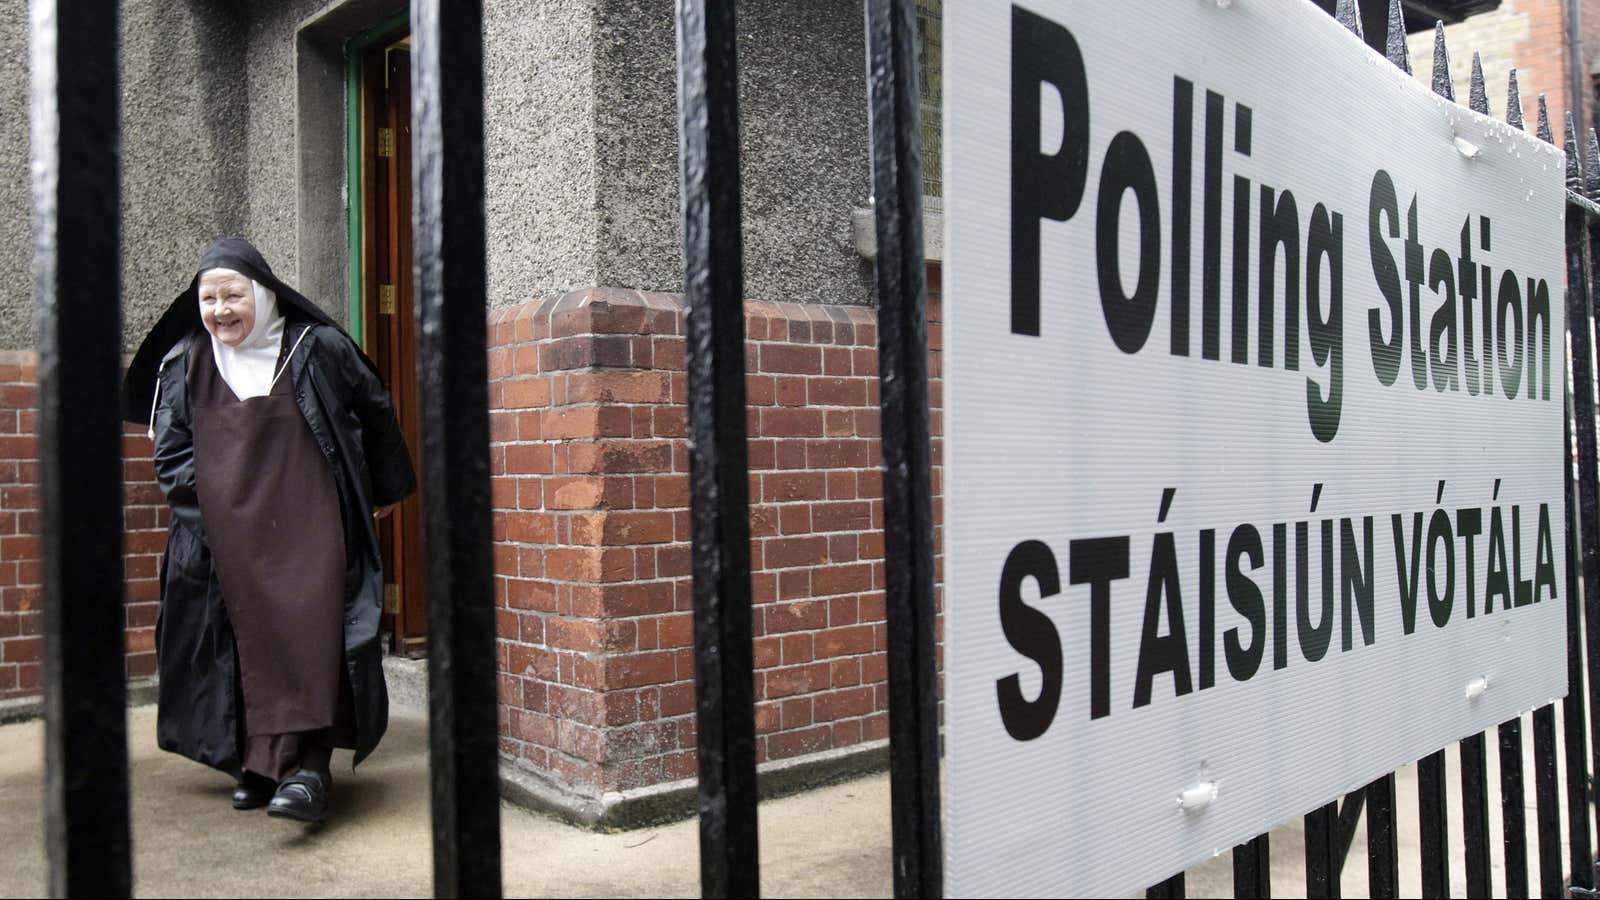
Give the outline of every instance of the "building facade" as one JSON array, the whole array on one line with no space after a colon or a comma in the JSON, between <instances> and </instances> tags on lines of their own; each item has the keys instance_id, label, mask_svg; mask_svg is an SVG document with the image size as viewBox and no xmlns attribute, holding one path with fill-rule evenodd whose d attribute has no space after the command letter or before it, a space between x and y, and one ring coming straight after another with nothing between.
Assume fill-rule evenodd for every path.
<instances>
[{"instance_id":1,"label":"building facade","mask_svg":"<svg viewBox=\"0 0 1600 900\"><path fill-rule=\"evenodd\" d=\"M678 811L695 767L673 4L665 0L485 0L485 138L490 398L502 769L514 792L586 821L626 821ZM860 0L748 1L739 8L756 690L760 762L845 767L876 765L887 733L881 478L863 21ZM346 324L392 378L403 419L416 413L411 358L405 0L128 0L123 5L123 323L129 352L191 276L200 248L219 234L249 237L280 274ZM36 380L28 222L26 15L0 14L0 701L37 695L40 675ZM153 677L160 563L168 521L142 429L129 428L125 440L128 675L137 682ZM1484 38L1485 66L1519 65L1525 90L1558 92L1565 76L1545 29L1561 0L1509 0L1453 29L1495 21L1495 39ZM940 491L941 374L938 66L941 0L922 0L927 118L934 487ZM425 653L415 500L386 534L393 591L388 621L395 653ZM1421 78L1432 51L1412 50ZM1451 36L1466 57L1475 39Z\"/></svg>"},{"instance_id":2,"label":"building facade","mask_svg":"<svg viewBox=\"0 0 1600 900\"><path fill-rule=\"evenodd\" d=\"M674 9L665 0L491 0L485 4L486 162L493 487L502 767L520 793L589 821L624 816L631 802L695 775ZM871 303L869 184L863 18L859 0L745 4L740 10L752 520L760 761L826 759L832 767L877 764L887 730L875 318ZM218 234L251 238L278 272L346 324L391 374L403 419L416 400L403 375L410 359L408 110L400 89L408 49L404 0L157 2L123 4L123 314L128 352L192 276L199 250ZM39 690L40 625L33 302L28 225L26 15L18 9L0 21L0 276L0 510L0 698L29 697ZM143 429L129 428L125 442L128 675L137 682L154 676L160 562L168 522ZM396 525L390 562L394 651L424 654L417 536ZM400 512L415 532L416 503ZM924 11L936 27L938 0Z\"/></svg>"}]
</instances>

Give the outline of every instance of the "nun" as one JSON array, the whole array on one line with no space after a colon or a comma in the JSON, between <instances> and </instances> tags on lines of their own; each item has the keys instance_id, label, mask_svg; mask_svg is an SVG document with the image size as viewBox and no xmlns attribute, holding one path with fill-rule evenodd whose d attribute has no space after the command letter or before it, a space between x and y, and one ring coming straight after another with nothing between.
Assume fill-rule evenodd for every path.
<instances>
[{"instance_id":1,"label":"nun","mask_svg":"<svg viewBox=\"0 0 1600 900\"><path fill-rule=\"evenodd\" d=\"M386 731L388 703L379 638L383 575L375 520L415 489L415 477L390 396L354 340L311 301L277 278L256 248L243 239L223 238L206 247L194 278L145 338L127 372L125 417L149 428L158 480L171 512L156 633L159 676L158 742L162 748L234 775L233 807L309 823L324 822L332 785L330 759L333 748L353 748L355 765L370 755Z\"/></svg>"}]
</instances>

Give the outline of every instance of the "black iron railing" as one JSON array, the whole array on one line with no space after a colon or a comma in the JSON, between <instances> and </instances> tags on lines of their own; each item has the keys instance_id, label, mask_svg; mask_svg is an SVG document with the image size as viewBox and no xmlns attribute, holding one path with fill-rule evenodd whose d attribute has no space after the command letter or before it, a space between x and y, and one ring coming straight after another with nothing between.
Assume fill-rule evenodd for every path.
<instances>
[{"instance_id":1,"label":"black iron railing","mask_svg":"<svg viewBox=\"0 0 1600 900\"><path fill-rule=\"evenodd\" d=\"M423 485L429 499L425 527L429 644L430 761L435 891L438 896L501 896L497 695L488 412L484 182L482 0L413 0L413 206Z\"/></svg>"},{"instance_id":2,"label":"black iron railing","mask_svg":"<svg viewBox=\"0 0 1600 900\"><path fill-rule=\"evenodd\" d=\"M696 698L696 719L702 891L709 896L758 896L757 798L749 528L737 57L734 3L713 0L681 0L676 4L679 71L680 144L686 307L686 350Z\"/></svg>"},{"instance_id":3,"label":"black iron railing","mask_svg":"<svg viewBox=\"0 0 1600 900\"><path fill-rule=\"evenodd\" d=\"M119 294L117 4L114 0L31 0L34 193L39 314L47 740L47 820L53 894L127 897L132 888L121 614L112 599L122 595L118 405L120 318L105 311ZM416 257L429 584L430 714L436 894L498 896L501 891L486 363L482 0L416 0L413 4ZM754 896L758 890L739 160L734 4L728 0L677 0L691 469L696 676L703 892L708 896ZM894 880L897 897L942 894L926 278L923 254L916 0L864 0L876 225L885 514ZM1545 897L1594 887L1588 778L1600 755L1585 739L1600 730L1600 489L1591 347L1600 340L1592 300L1600 285L1600 148L1591 132L1587 173L1568 118L1567 317L1571 349L1567 480L1569 696L1563 701L1569 856L1562 862L1554 705L1532 713L1539 888ZM1306 815L1306 893L1334 897L1359 818L1366 816L1369 884L1373 897L1399 893L1395 779L1392 774ZM1480 734L1460 742L1466 882L1473 896L1491 893L1487 738ZM1498 727L1506 895L1529 896L1521 721ZM1429 897L1449 893L1445 752L1418 762L1421 884ZM1264 834L1234 849L1234 887L1241 896L1270 895L1269 841ZM1389 59L1409 72L1398 0L1390 0ZM1436 38L1435 87L1453 98L1442 28ZM1487 111L1481 70L1474 61L1471 105ZM1181 873L1151 889L1150 896L1182 896ZM1337 16L1359 32L1356 2L1339 0ZM1514 72L1508 121L1523 125ZM1553 139L1541 97L1537 135Z\"/></svg>"},{"instance_id":4,"label":"black iron railing","mask_svg":"<svg viewBox=\"0 0 1600 900\"><path fill-rule=\"evenodd\" d=\"M882 437L894 885L897 896L938 896L942 894L942 835L939 776L938 686L935 653L934 517L932 499L926 271L923 232L920 103L916 4L899 0L866 0L869 114L877 248L877 286Z\"/></svg>"},{"instance_id":5,"label":"black iron railing","mask_svg":"<svg viewBox=\"0 0 1600 900\"><path fill-rule=\"evenodd\" d=\"M46 835L50 866L50 890L54 895L127 896L132 883L124 650L120 389L121 369L118 8L114 0L41 0L30 4L31 89L30 106L33 154L34 260L39 321L39 431L44 647L42 681L46 719Z\"/></svg>"}]
</instances>

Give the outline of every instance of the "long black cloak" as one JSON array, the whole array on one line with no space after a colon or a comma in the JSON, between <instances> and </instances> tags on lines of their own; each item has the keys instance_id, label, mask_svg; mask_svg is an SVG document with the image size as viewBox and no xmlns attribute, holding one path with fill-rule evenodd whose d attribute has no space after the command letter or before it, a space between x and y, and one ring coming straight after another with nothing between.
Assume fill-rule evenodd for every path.
<instances>
[{"instance_id":1,"label":"long black cloak","mask_svg":"<svg viewBox=\"0 0 1600 900\"><path fill-rule=\"evenodd\" d=\"M159 676L158 740L162 748L230 772L237 771L241 757L243 719L237 687L237 654L197 499L187 381L188 350L192 340L207 339L199 318L197 292L199 272L218 267L239 271L276 291L290 343L305 339L289 365L296 403L334 474L346 538L344 641L345 666L354 700L357 763L375 748L387 726L387 699L378 634L382 611L382 562L371 510L398 501L415 489L415 477L389 395L352 339L312 302L276 278L258 251L245 240L228 238L210 244L188 289L180 294L141 345L125 381L125 417L140 424L153 423L157 477L173 513L161 572L162 596L156 636Z\"/></svg>"}]
</instances>

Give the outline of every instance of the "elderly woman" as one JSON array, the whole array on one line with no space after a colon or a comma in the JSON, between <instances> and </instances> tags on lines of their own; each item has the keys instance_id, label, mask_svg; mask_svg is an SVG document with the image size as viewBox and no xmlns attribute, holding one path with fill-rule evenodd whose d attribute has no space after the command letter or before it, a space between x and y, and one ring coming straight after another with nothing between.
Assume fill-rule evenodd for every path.
<instances>
[{"instance_id":1,"label":"elderly woman","mask_svg":"<svg viewBox=\"0 0 1600 900\"><path fill-rule=\"evenodd\" d=\"M415 478L388 393L353 340L313 303L276 278L258 251L243 239L219 239L204 250L197 274L146 338L126 374L127 416L150 424L159 483L171 510L156 641L160 677L158 723L160 746L235 775L234 807L312 823L323 822L331 786L330 757L333 747L353 748L357 764L373 751L387 727L387 699L378 636L382 595L382 567L374 518L415 489Z\"/></svg>"}]
</instances>

